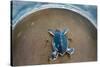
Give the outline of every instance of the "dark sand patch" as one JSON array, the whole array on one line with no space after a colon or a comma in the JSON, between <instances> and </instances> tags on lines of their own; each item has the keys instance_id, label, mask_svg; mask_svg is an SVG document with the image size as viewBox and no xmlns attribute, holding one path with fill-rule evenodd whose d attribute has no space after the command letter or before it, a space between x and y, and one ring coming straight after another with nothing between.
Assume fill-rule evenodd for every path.
<instances>
[{"instance_id":1,"label":"dark sand patch","mask_svg":"<svg viewBox=\"0 0 100 67\"><path fill-rule=\"evenodd\" d=\"M77 62L92 61L96 61L97 59L97 31L95 27L85 18L78 14L71 11L60 9L45 9L47 10L39 11L30 15L26 17L22 20L21 20L19 24L17 24L15 30L12 31L12 64L15 65L23 65L40 64L58 63ZM70 43L70 47L71 47L75 48L75 52L69 59L68 55L65 54L63 57L59 56L55 62L49 62L48 59L51 53L51 42L52 38L48 33L48 29L54 29L59 28L61 29L66 28L67 26L70 30L70 32L68 34L69 38L72 38L72 41Z\"/></svg>"}]
</instances>

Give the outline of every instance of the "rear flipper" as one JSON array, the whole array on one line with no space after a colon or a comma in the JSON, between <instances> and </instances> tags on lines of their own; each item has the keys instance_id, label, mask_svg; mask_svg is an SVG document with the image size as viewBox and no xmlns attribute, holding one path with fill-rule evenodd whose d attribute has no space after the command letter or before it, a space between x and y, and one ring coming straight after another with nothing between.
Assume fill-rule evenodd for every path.
<instances>
[{"instance_id":1,"label":"rear flipper","mask_svg":"<svg viewBox=\"0 0 100 67\"><path fill-rule=\"evenodd\" d=\"M70 55L72 55L74 53L75 49L73 48L69 48L65 51Z\"/></svg>"}]
</instances>

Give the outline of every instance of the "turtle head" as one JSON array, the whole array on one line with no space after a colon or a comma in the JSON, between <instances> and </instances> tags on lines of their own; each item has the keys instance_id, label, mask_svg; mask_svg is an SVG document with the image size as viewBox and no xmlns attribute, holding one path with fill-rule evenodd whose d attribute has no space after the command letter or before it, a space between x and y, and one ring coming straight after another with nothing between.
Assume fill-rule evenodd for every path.
<instances>
[{"instance_id":1,"label":"turtle head","mask_svg":"<svg viewBox=\"0 0 100 67\"><path fill-rule=\"evenodd\" d=\"M56 60L58 56L57 51L56 51L52 52L52 53L50 57L51 62L52 61Z\"/></svg>"}]
</instances>

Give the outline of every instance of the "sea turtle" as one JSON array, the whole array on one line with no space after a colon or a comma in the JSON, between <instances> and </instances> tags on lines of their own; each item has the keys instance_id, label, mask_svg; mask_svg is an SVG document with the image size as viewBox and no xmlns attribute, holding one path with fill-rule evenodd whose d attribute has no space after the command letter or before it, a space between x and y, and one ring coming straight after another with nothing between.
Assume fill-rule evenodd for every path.
<instances>
[{"instance_id":1,"label":"sea turtle","mask_svg":"<svg viewBox=\"0 0 100 67\"><path fill-rule=\"evenodd\" d=\"M58 29L55 30L55 31L51 29L48 29L48 32L53 36L52 45L52 53L49 59L52 60L56 60L58 56L59 55L63 56L65 53L69 53L67 54L72 55L74 52L74 48L69 48L69 45L68 36L64 35L68 33L69 29L65 29L62 31Z\"/></svg>"}]
</instances>

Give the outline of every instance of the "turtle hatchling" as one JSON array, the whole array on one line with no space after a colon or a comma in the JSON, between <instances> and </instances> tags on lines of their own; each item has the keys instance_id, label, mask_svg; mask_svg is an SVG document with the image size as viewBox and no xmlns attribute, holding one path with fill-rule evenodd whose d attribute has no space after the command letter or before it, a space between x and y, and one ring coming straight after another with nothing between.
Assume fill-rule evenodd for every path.
<instances>
[{"instance_id":1,"label":"turtle hatchling","mask_svg":"<svg viewBox=\"0 0 100 67\"><path fill-rule=\"evenodd\" d=\"M65 53L69 53L67 54L72 55L74 52L74 48L69 48L69 43L68 36L65 35L68 33L69 29L64 29L63 31L58 29L55 30L55 31L51 29L48 29L48 32L53 36L52 45L52 51L51 55L49 59L53 61L57 59L58 55L59 55L63 56Z\"/></svg>"}]
</instances>

